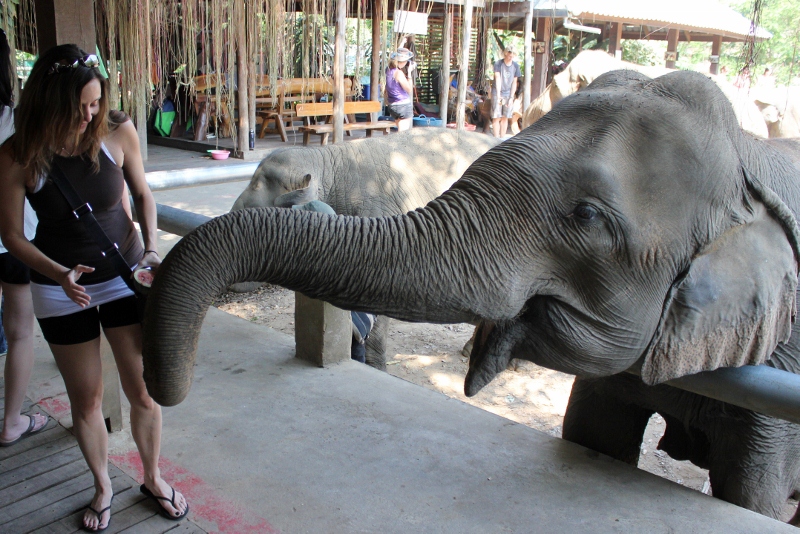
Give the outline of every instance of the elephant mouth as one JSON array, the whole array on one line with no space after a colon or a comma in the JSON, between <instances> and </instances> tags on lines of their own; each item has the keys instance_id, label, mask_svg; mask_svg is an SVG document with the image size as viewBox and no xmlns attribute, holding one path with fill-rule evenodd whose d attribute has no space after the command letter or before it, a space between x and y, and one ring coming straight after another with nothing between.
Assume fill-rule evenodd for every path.
<instances>
[{"instance_id":1,"label":"elephant mouth","mask_svg":"<svg viewBox=\"0 0 800 534\"><path fill-rule=\"evenodd\" d=\"M465 395L474 396L498 374L503 371L514 358L524 359L546 368L583 377L596 377L607 376L624 371L641 356L643 348L637 348L631 337L603 321L572 305L552 296L537 296L530 300L521 314L514 320L501 323L482 321L477 328L470 358L469 369L465 382Z\"/></svg>"}]
</instances>

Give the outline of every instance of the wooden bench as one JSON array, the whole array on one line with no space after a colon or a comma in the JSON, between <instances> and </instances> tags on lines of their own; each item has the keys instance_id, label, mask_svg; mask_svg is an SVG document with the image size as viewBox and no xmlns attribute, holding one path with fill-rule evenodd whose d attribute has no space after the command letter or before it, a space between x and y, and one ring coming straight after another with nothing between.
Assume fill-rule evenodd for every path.
<instances>
[{"instance_id":1,"label":"wooden bench","mask_svg":"<svg viewBox=\"0 0 800 534\"><path fill-rule=\"evenodd\" d=\"M308 104L302 103L295 106L296 116L305 118L326 116L330 119L333 114L333 103L314 103ZM368 122L351 122L344 124L344 132L359 130L365 130L367 137L371 137L373 130L383 131L384 135L388 134L391 128L397 125L392 121L380 121L372 120ZM326 146L329 134L333 132L334 125L327 122L322 124L306 124L299 129L303 134L303 144L308 145L312 134L321 136L321 144ZM379 101L360 101L358 102L344 102L344 112L346 116L358 113L377 113L382 109Z\"/></svg>"},{"instance_id":2,"label":"wooden bench","mask_svg":"<svg viewBox=\"0 0 800 534\"><path fill-rule=\"evenodd\" d=\"M286 127L293 127L293 122L299 118L292 106L297 103L314 102L319 94L333 94L333 84L330 79L316 78L312 79L294 78L277 80L274 90L269 84L268 76L262 75L257 79L256 98L256 115L261 121L262 126L257 137L263 138L266 133L278 133L283 141L287 141ZM352 83L350 79L345 79L345 94L349 96L352 92ZM270 122L275 123L273 128L267 127Z\"/></svg>"}]
</instances>

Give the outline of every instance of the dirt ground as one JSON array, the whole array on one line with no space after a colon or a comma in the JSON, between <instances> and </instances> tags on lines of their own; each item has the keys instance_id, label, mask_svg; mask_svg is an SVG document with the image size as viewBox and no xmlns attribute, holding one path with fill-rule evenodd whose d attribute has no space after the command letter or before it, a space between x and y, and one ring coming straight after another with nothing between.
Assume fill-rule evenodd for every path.
<instances>
[{"instance_id":1,"label":"dirt ground","mask_svg":"<svg viewBox=\"0 0 800 534\"><path fill-rule=\"evenodd\" d=\"M497 377L472 399L463 394L463 384L469 360L460 352L472 335L473 327L468 324L442 325L406 323L392 320L387 348L387 370L392 375L433 390L557 437L561 437L561 423L567 404L574 376L543 368L526 361L515 360L510 368ZM220 310L294 336L294 293L276 286L264 286L247 293L226 292L215 304ZM708 491L707 472L687 462L674 461L656 447L664 428L663 418L655 414L646 431L639 468L699 491Z\"/></svg>"}]
</instances>

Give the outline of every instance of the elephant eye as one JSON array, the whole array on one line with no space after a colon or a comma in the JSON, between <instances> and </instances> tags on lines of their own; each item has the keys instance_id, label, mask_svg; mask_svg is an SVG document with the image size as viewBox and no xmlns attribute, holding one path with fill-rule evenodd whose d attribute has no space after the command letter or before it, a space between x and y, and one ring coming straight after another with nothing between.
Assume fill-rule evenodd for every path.
<instances>
[{"instance_id":1,"label":"elephant eye","mask_svg":"<svg viewBox=\"0 0 800 534\"><path fill-rule=\"evenodd\" d=\"M573 210L573 215L578 222L586 223L591 222L597 218L599 214L597 209L591 205L585 204L580 204Z\"/></svg>"}]
</instances>

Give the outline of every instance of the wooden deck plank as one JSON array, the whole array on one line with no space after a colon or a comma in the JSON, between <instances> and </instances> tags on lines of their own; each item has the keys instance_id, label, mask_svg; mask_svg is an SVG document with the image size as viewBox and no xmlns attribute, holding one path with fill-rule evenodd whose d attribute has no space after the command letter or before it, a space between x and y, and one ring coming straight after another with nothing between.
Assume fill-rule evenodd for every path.
<instances>
[{"instance_id":1,"label":"wooden deck plank","mask_svg":"<svg viewBox=\"0 0 800 534\"><path fill-rule=\"evenodd\" d=\"M138 486L133 479L130 479L131 486L119 491L115 490L115 496L112 505L112 517L110 525L105 532L109 534L129 529L152 515L148 510L140 505L144 497L138 490ZM47 532L63 532L67 527L81 527L85 507L48 526ZM116 478L126 478L126 474Z\"/></svg>"},{"instance_id":2,"label":"wooden deck plank","mask_svg":"<svg viewBox=\"0 0 800 534\"><path fill-rule=\"evenodd\" d=\"M52 502L42 507L38 513L26 515L2 525L3 531L8 532L20 533L33 531L54 533L73 532L81 528L80 520L71 524L61 521L76 514L80 517L94 495L94 489L93 484L91 487L73 494L56 502ZM112 476L111 480L113 491L121 493L131 485L132 479L126 476Z\"/></svg>"},{"instance_id":3,"label":"wooden deck plank","mask_svg":"<svg viewBox=\"0 0 800 534\"><path fill-rule=\"evenodd\" d=\"M0 526L4 523L15 519L25 514L32 513L51 502L60 500L87 488L93 487L93 479L85 461L81 459L57 469L9 487L0 492Z\"/></svg>"},{"instance_id":4,"label":"wooden deck plank","mask_svg":"<svg viewBox=\"0 0 800 534\"><path fill-rule=\"evenodd\" d=\"M41 458L34 462L4 473L0 477L0 489L5 488L47 472L52 471L62 466L73 462L78 459L82 459L82 455L77 445L77 442L73 442L72 448L61 450L56 454Z\"/></svg>"},{"instance_id":5,"label":"wooden deck plank","mask_svg":"<svg viewBox=\"0 0 800 534\"><path fill-rule=\"evenodd\" d=\"M159 515L155 515L142 522L135 525L130 528L119 532L125 532L139 534L161 534L167 532L171 534L176 533L191 532L206 533L196 525L185 519L180 522L171 521ZM183 526L189 526L187 530L182 529Z\"/></svg>"},{"instance_id":6,"label":"wooden deck plank","mask_svg":"<svg viewBox=\"0 0 800 534\"><path fill-rule=\"evenodd\" d=\"M68 434L64 434L57 431L47 432L54 435L45 437L57 439L48 439L47 441L27 450L3 460L0 466L0 474L8 473L22 467L37 463L70 448L77 446L75 438ZM27 440L31 440L37 436L32 436ZM23 441L18 444L23 445Z\"/></svg>"},{"instance_id":7,"label":"wooden deck plank","mask_svg":"<svg viewBox=\"0 0 800 534\"><path fill-rule=\"evenodd\" d=\"M42 514L47 507L53 503L61 501L79 493L92 490L94 486L91 474L88 470L83 473L70 479L65 479L59 484L39 493L27 497L4 508L0 520L0 531L7 530L8 524L16 521L25 516ZM55 521L60 517L50 517L49 521Z\"/></svg>"},{"instance_id":8,"label":"wooden deck plank","mask_svg":"<svg viewBox=\"0 0 800 534\"><path fill-rule=\"evenodd\" d=\"M62 427L52 418L46 425L44 430L22 440L12 446L4 447L0 447L0 462L5 466L6 462L12 458L43 445L49 442L57 440L66 435L72 435Z\"/></svg>"}]
</instances>

